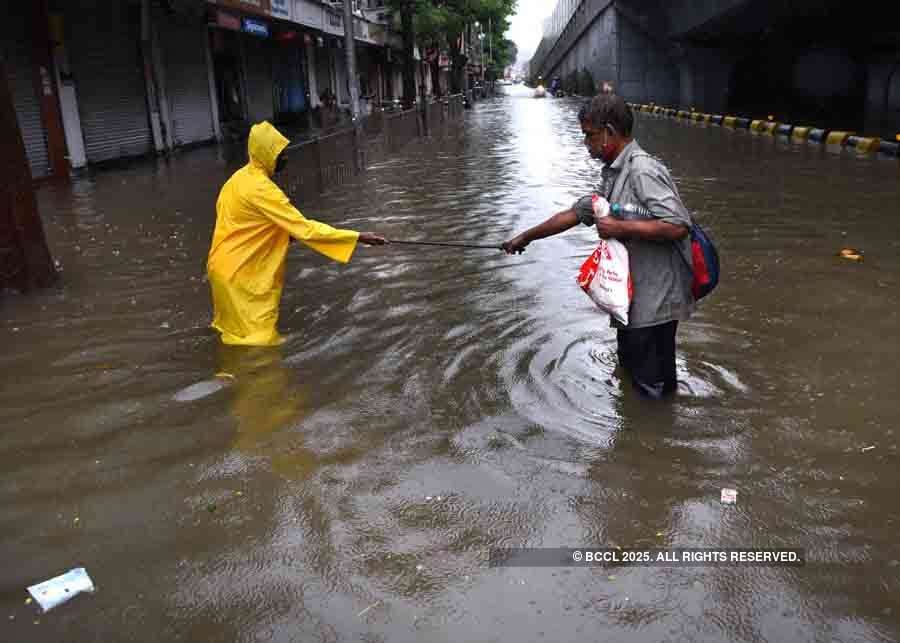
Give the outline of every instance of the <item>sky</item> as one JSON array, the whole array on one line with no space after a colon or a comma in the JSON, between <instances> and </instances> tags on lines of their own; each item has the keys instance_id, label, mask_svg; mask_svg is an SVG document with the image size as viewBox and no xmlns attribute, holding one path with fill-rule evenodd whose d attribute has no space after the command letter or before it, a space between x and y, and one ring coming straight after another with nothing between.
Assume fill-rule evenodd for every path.
<instances>
[{"instance_id":1,"label":"sky","mask_svg":"<svg viewBox=\"0 0 900 643\"><path fill-rule=\"evenodd\" d=\"M520 63L530 58L540 41L541 36L543 19L550 15L555 7L557 0L518 0L516 13L512 16L510 27L505 37L515 42L518 48L519 54L517 63Z\"/></svg>"}]
</instances>

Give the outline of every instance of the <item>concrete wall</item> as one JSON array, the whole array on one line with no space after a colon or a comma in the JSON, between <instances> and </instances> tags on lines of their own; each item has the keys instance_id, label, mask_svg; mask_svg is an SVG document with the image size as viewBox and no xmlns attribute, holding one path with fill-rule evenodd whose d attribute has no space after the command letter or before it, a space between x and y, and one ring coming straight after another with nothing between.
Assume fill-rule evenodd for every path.
<instances>
[{"instance_id":1,"label":"concrete wall","mask_svg":"<svg viewBox=\"0 0 900 643\"><path fill-rule=\"evenodd\" d=\"M714 19L720 19L722 15L750 4L753 0L670 0L666 3L666 13L668 14L669 32L670 37L680 37Z\"/></svg>"},{"instance_id":2,"label":"concrete wall","mask_svg":"<svg viewBox=\"0 0 900 643\"><path fill-rule=\"evenodd\" d=\"M660 42L623 15L618 12L616 16L618 44L617 56L619 65L616 92L623 96L628 102L645 102L652 101L662 104L673 105L678 103L681 81L679 69L668 49L666 42Z\"/></svg>"},{"instance_id":3,"label":"concrete wall","mask_svg":"<svg viewBox=\"0 0 900 643\"><path fill-rule=\"evenodd\" d=\"M865 133L871 135L878 135L887 140L893 141L895 136L900 132L900 57L872 60L867 67L868 83L865 104Z\"/></svg>"},{"instance_id":4,"label":"concrete wall","mask_svg":"<svg viewBox=\"0 0 900 643\"><path fill-rule=\"evenodd\" d=\"M734 63L725 50L686 47L678 64L680 84L679 105L684 108L693 108L712 113L725 113L730 89L730 78Z\"/></svg>"}]
</instances>

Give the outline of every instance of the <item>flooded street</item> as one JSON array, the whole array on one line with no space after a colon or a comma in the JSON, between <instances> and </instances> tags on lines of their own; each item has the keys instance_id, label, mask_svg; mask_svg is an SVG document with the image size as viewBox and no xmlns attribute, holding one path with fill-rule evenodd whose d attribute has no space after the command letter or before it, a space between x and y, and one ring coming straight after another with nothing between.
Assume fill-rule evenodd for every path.
<instances>
[{"instance_id":1,"label":"flooded street","mask_svg":"<svg viewBox=\"0 0 900 643\"><path fill-rule=\"evenodd\" d=\"M63 268L60 288L0 301L0 469L0 564L0 639L11 641L894 641L900 638L900 504L897 497L900 415L896 394L900 356L900 168L898 162L640 114L634 132L642 146L668 163L685 203L719 245L723 281L692 320L679 326L678 395L664 404L640 401L616 367L615 333L574 281L579 266L596 244L596 230L584 227L532 244L524 254L409 246L362 247L345 267L296 244L290 248L279 328L288 341L277 349L224 349L208 326L212 314L205 270L218 188L244 158L212 147L187 152L170 162L143 161L38 192L50 249ZM477 103L451 135L407 146L400 155L374 166L352 188L296 201L308 217L397 239L499 243L591 191L600 174L582 144L575 100L535 99L522 87L507 96ZM488 568L490 547L804 547L809 561L804 568L742 567ZM85 566L98 589L42 616L25 603L25 587L78 566ZM836 257L843 246L862 249L862 263ZM720 503L721 488L737 489L735 506Z\"/></svg>"}]
</instances>

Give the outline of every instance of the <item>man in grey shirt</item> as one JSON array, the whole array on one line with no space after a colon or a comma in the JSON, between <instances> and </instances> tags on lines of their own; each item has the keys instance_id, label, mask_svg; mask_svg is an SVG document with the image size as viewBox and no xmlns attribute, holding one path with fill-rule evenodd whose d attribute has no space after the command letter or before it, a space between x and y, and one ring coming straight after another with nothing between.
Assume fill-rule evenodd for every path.
<instances>
[{"instance_id":1,"label":"man in grey shirt","mask_svg":"<svg viewBox=\"0 0 900 643\"><path fill-rule=\"evenodd\" d=\"M612 203L637 205L648 211L651 216L638 219L626 219L609 216L595 219L590 196L578 200L570 209L560 212L503 244L507 253L522 252L530 242L563 232L580 223L596 226L599 237L619 239L628 249L633 292L627 328L612 319L610 324L617 329L619 363L629 372L633 384L640 394L659 399L676 391L675 340L678 322L689 318L695 305L691 290L692 276L689 231L692 221L665 166L642 150L632 137L633 115L623 99L615 94L600 94L579 115L586 145L591 156L603 161L603 195Z\"/></svg>"}]
</instances>

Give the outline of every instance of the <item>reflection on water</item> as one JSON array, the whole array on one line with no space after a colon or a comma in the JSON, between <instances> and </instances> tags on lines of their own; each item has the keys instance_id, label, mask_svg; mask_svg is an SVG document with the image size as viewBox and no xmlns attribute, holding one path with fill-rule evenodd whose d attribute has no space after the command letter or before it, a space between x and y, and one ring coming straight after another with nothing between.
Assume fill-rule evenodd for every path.
<instances>
[{"instance_id":1,"label":"reflection on water","mask_svg":"<svg viewBox=\"0 0 900 643\"><path fill-rule=\"evenodd\" d=\"M209 329L210 301L203 271L218 188L240 160L240 153L206 149L42 188L39 198L51 246L63 266L63 285L44 294L2 301L0 411L2 604L15 640L318 640L451 641L630 640L894 640L900 636L896 480L898 414L893 394L898 358L898 224L889 206L900 196L897 163L640 114L636 132L643 146L669 163L685 201L717 241L723 260L723 282L692 321L679 326L678 395L664 404L648 404L635 397L615 365L615 335L575 283L575 273L597 240L587 227L531 245L525 254L397 246L361 249L347 267L296 246L290 252L281 317L285 345L272 349L223 348ZM565 207L592 188L599 172L582 147L574 100L530 99L530 93L478 103L453 135L408 147L402 155L371 167L360 183L322 198L297 197L308 216L401 239L495 243ZM802 569L736 568L488 569L488 547L519 546L805 546L813 563ZM21 588L82 564L99 587L33 624ZM864 249L864 262L848 262L834 256L845 245ZM737 505L720 505L722 487L738 489Z\"/></svg>"}]
</instances>

